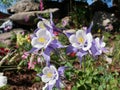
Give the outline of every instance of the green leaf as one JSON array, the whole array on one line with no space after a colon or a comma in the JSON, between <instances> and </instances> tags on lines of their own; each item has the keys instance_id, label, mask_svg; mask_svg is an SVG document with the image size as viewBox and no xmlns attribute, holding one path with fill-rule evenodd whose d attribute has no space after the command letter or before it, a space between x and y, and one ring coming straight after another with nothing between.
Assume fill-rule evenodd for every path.
<instances>
[{"instance_id":1,"label":"green leaf","mask_svg":"<svg viewBox=\"0 0 120 90\"><path fill-rule=\"evenodd\" d=\"M34 83L35 82L39 82L41 80L40 77L35 77Z\"/></svg>"},{"instance_id":2,"label":"green leaf","mask_svg":"<svg viewBox=\"0 0 120 90\"><path fill-rule=\"evenodd\" d=\"M98 90L104 90L102 86L100 86L99 85Z\"/></svg>"},{"instance_id":3,"label":"green leaf","mask_svg":"<svg viewBox=\"0 0 120 90\"><path fill-rule=\"evenodd\" d=\"M75 85L74 87L73 85L72 90L78 90L78 89Z\"/></svg>"}]
</instances>

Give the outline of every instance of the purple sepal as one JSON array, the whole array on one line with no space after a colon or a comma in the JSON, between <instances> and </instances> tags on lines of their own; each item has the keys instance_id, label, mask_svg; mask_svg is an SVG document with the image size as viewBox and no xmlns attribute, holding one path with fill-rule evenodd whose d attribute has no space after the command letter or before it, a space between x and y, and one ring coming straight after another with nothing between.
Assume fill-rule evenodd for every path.
<instances>
[{"instance_id":1,"label":"purple sepal","mask_svg":"<svg viewBox=\"0 0 120 90\"><path fill-rule=\"evenodd\" d=\"M82 57L88 53L82 50L80 50L80 51L75 54L78 56L78 57L80 61L81 64L82 61Z\"/></svg>"},{"instance_id":2,"label":"purple sepal","mask_svg":"<svg viewBox=\"0 0 120 90\"><path fill-rule=\"evenodd\" d=\"M94 57L98 55L100 55L99 51L95 44L96 43L93 43L91 49L90 48L91 53L93 56Z\"/></svg>"},{"instance_id":3,"label":"purple sepal","mask_svg":"<svg viewBox=\"0 0 120 90\"><path fill-rule=\"evenodd\" d=\"M73 34L75 33L71 33L66 32L64 33L68 38Z\"/></svg>"},{"instance_id":4,"label":"purple sepal","mask_svg":"<svg viewBox=\"0 0 120 90\"><path fill-rule=\"evenodd\" d=\"M30 39L32 39L37 36L35 34L31 34L33 35L30 35Z\"/></svg>"},{"instance_id":5,"label":"purple sepal","mask_svg":"<svg viewBox=\"0 0 120 90\"><path fill-rule=\"evenodd\" d=\"M55 86L53 85L48 85L47 88L47 90L53 90L51 89Z\"/></svg>"},{"instance_id":6,"label":"purple sepal","mask_svg":"<svg viewBox=\"0 0 120 90\"><path fill-rule=\"evenodd\" d=\"M36 75L39 77L40 77L44 74L42 73Z\"/></svg>"},{"instance_id":7,"label":"purple sepal","mask_svg":"<svg viewBox=\"0 0 120 90\"><path fill-rule=\"evenodd\" d=\"M78 49L75 48L71 45L69 45L66 50L66 53L69 54L73 52L77 52Z\"/></svg>"},{"instance_id":8,"label":"purple sepal","mask_svg":"<svg viewBox=\"0 0 120 90\"><path fill-rule=\"evenodd\" d=\"M46 61L46 65L49 66L50 62L50 53L53 49L49 47L47 47L42 54L44 58Z\"/></svg>"},{"instance_id":9,"label":"purple sepal","mask_svg":"<svg viewBox=\"0 0 120 90\"><path fill-rule=\"evenodd\" d=\"M56 81L56 86L58 90L61 90L60 85L61 80L59 79L57 80Z\"/></svg>"},{"instance_id":10,"label":"purple sepal","mask_svg":"<svg viewBox=\"0 0 120 90\"><path fill-rule=\"evenodd\" d=\"M64 72L66 68L65 66L62 66L58 68L58 71L59 75L64 77Z\"/></svg>"},{"instance_id":11,"label":"purple sepal","mask_svg":"<svg viewBox=\"0 0 120 90\"><path fill-rule=\"evenodd\" d=\"M91 33L91 30L93 26L93 22L92 21L89 27L86 32L87 33Z\"/></svg>"},{"instance_id":12,"label":"purple sepal","mask_svg":"<svg viewBox=\"0 0 120 90\"><path fill-rule=\"evenodd\" d=\"M50 27L50 26L44 23L44 25L47 29L48 31L53 32L53 30L51 29L54 29Z\"/></svg>"},{"instance_id":13,"label":"purple sepal","mask_svg":"<svg viewBox=\"0 0 120 90\"><path fill-rule=\"evenodd\" d=\"M33 53L34 51L38 51L38 49L34 47L29 51L27 52L29 53Z\"/></svg>"},{"instance_id":14,"label":"purple sepal","mask_svg":"<svg viewBox=\"0 0 120 90\"><path fill-rule=\"evenodd\" d=\"M55 32L62 33L62 31L59 27L58 29L55 25L51 25L53 26L53 31Z\"/></svg>"},{"instance_id":15,"label":"purple sepal","mask_svg":"<svg viewBox=\"0 0 120 90\"><path fill-rule=\"evenodd\" d=\"M53 15L51 11L50 14L50 21L51 25L54 25L53 21L52 18L53 20Z\"/></svg>"},{"instance_id":16,"label":"purple sepal","mask_svg":"<svg viewBox=\"0 0 120 90\"><path fill-rule=\"evenodd\" d=\"M38 28L36 29L35 29L34 33L35 33L39 30L41 29Z\"/></svg>"},{"instance_id":17,"label":"purple sepal","mask_svg":"<svg viewBox=\"0 0 120 90\"><path fill-rule=\"evenodd\" d=\"M43 17L38 15L38 18L42 20L44 20L44 18Z\"/></svg>"},{"instance_id":18,"label":"purple sepal","mask_svg":"<svg viewBox=\"0 0 120 90\"><path fill-rule=\"evenodd\" d=\"M108 51L105 47L103 49L102 47L102 51L105 53L108 52Z\"/></svg>"},{"instance_id":19,"label":"purple sepal","mask_svg":"<svg viewBox=\"0 0 120 90\"><path fill-rule=\"evenodd\" d=\"M56 40L53 40L49 46L53 48L54 49L59 48L63 48L64 47L59 41L55 39Z\"/></svg>"}]
</instances>

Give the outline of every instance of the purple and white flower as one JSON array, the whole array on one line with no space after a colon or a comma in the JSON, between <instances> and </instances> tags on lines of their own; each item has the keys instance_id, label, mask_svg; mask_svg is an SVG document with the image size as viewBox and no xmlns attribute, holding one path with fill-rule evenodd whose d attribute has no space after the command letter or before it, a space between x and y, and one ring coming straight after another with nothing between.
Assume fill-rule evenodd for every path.
<instances>
[{"instance_id":1,"label":"purple and white flower","mask_svg":"<svg viewBox=\"0 0 120 90\"><path fill-rule=\"evenodd\" d=\"M47 29L47 25L49 28L52 28L50 21L49 21L46 19L42 19L42 21L40 21L37 23L37 27L40 29Z\"/></svg>"},{"instance_id":2,"label":"purple and white flower","mask_svg":"<svg viewBox=\"0 0 120 90\"><path fill-rule=\"evenodd\" d=\"M87 30L87 28L83 30L79 30L75 33L71 35L68 35L66 32L66 34L68 37L71 44L67 47L67 53L68 55L72 53L76 53L76 57L77 55L81 62L83 56L87 54L91 48L93 40L92 34L91 33L91 29L93 25L93 24L92 22L90 26Z\"/></svg>"},{"instance_id":3,"label":"purple and white flower","mask_svg":"<svg viewBox=\"0 0 120 90\"><path fill-rule=\"evenodd\" d=\"M43 68L42 73L43 74L38 74L38 76L40 76L42 80L45 84L45 85L42 90L47 90L45 89L49 90L53 90L51 89L56 85L57 88L60 88L61 83L62 83L60 79L60 76L64 76L64 73L65 67L59 67L58 70L54 67L56 66L51 65L49 66L47 66Z\"/></svg>"},{"instance_id":4,"label":"purple and white flower","mask_svg":"<svg viewBox=\"0 0 120 90\"><path fill-rule=\"evenodd\" d=\"M51 51L55 50L57 48L62 48L63 46L61 44L50 31L46 30L41 30L43 29L36 31L35 35L32 37L32 39L31 43L33 47L30 51L30 53L37 52L40 50L43 51L39 54L43 56L46 61L46 64L49 65L50 59L50 55Z\"/></svg>"},{"instance_id":5,"label":"purple and white flower","mask_svg":"<svg viewBox=\"0 0 120 90\"><path fill-rule=\"evenodd\" d=\"M106 43L105 45L105 42L103 42L103 39L101 39L97 37L97 38L94 39L92 45L92 46L90 50L90 52L94 57L98 55L101 55L102 53L107 51L105 47Z\"/></svg>"},{"instance_id":6,"label":"purple and white flower","mask_svg":"<svg viewBox=\"0 0 120 90\"><path fill-rule=\"evenodd\" d=\"M56 80L58 80L58 76L59 77L57 69L56 70L55 66L51 65L52 66L46 67L42 70L43 74L41 77L42 81L46 83L49 83L50 86L52 83L52 85L56 83Z\"/></svg>"},{"instance_id":7,"label":"purple and white flower","mask_svg":"<svg viewBox=\"0 0 120 90\"><path fill-rule=\"evenodd\" d=\"M38 22L36 31L40 29L41 31L41 29L45 29L49 31L55 36L54 32L62 33L62 31L58 28L56 27L53 21L53 16L51 12L50 15L50 20L48 20L39 16L38 18L42 20Z\"/></svg>"},{"instance_id":8,"label":"purple and white flower","mask_svg":"<svg viewBox=\"0 0 120 90\"><path fill-rule=\"evenodd\" d=\"M35 31L32 37L30 38L32 38L31 43L33 47L29 52L31 53L38 52L40 49L41 53L38 55L42 55L46 61L46 64L49 65L50 59L50 55L51 51L55 50L57 48L63 48L63 47L59 41L57 39L54 33L55 32L58 30L55 26L52 20L52 12L50 15L50 21L48 21L48 20L41 17L38 17L42 20L38 22L37 27L38 27Z\"/></svg>"},{"instance_id":9,"label":"purple and white flower","mask_svg":"<svg viewBox=\"0 0 120 90\"><path fill-rule=\"evenodd\" d=\"M35 35L35 37L33 37L31 43L34 48L40 49L45 48L50 44L53 39L51 33L49 31L45 30L38 30Z\"/></svg>"},{"instance_id":10,"label":"purple and white flower","mask_svg":"<svg viewBox=\"0 0 120 90\"><path fill-rule=\"evenodd\" d=\"M85 51L89 50L91 47L93 38L92 37L91 33L86 33L86 31L82 30L78 30L76 33L76 34L71 35L69 38L69 40L73 47L78 48L76 49L81 49Z\"/></svg>"}]
</instances>

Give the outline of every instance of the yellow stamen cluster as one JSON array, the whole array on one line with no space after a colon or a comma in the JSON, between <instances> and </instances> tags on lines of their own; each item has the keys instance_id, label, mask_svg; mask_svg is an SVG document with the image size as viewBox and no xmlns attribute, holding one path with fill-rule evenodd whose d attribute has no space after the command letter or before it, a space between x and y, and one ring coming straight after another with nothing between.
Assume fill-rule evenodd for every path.
<instances>
[{"instance_id":1,"label":"yellow stamen cluster","mask_svg":"<svg viewBox=\"0 0 120 90\"><path fill-rule=\"evenodd\" d=\"M47 77L50 78L54 75L50 72L48 74L47 72Z\"/></svg>"},{"instance_id":2,"label":"yellow stamen cluster","mask_svg":"<svg viewBox=\"0 0 120 90\"><path fill-rule=\"evenodd\" d=\"M43 43L47 40L43 37L41 37L37 40L41 43Z\"/></svg>"},{"instance_id":3,"label":"yellow stamen cluster","mask_svg":"<svg viewBox=\"0 0 120 90\"><path fill-rule=\"evenodd\" d=\"M79 43L84 43L84 38L83 37L79 37L78 40Z\"/></svg>"}]
</instances>

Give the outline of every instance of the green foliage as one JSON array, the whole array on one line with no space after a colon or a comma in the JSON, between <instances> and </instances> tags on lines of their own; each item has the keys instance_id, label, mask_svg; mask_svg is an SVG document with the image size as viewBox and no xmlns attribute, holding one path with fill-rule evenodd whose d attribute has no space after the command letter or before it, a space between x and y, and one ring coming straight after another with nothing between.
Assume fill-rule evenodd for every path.
<instances>
[{"instance_id":1,"label":"green foliage","mask_svg":"<svg viewBox=\"0 0 120 90\"><path fill-rule=\"evenodd\" d=\"M10 90L9 87L9 85L6 85L2 87L1 86L0 90Z\"/></svg>"},{"instance_id":2,"label":"green foliage","mask_svg":"<svg viewBox=\"0 0 120 90\"><path fill-rule=\"evenodd\" d=\"M117 78L120 78L118 75L118 73L112 73L107 71L106 65L105 62L102 66L98 66L96 67L95 63L98 61L95 61L91 58L89 56L85 57L85 59L85 61L86 59L85 64L83 60L82 66L85 66L80 69L75 69L71 67L70 69L66 70L65 75L66 75L66 79L70 81L68 82L74 82L74 87L73 85L72 90L119 90L119 86L118 88L119 83Z\"/></svg>"},{"instance_id":3,"label":"green foliage","mask_svg":"<svg viewBox=\"0 0 120 90\"><path fill-rule=\"evenodd\" d=\"M0 47L7 47L7 45L3 43L0 42Z\"/></svg>"},{"instance_id":4,"label":"green foliage","mask_svg":"<svg viewBox=\"0 0 120 90\"><path fill-rule=\"evenodd\" d=\"M120 41L120 36L118 35L116 35L116 40L113 42L116 44L114 44L113 57L114 61L119 65L120 65L119 61L120 63L120 43L119 39Z\"/></svg>"}]
</instances>

